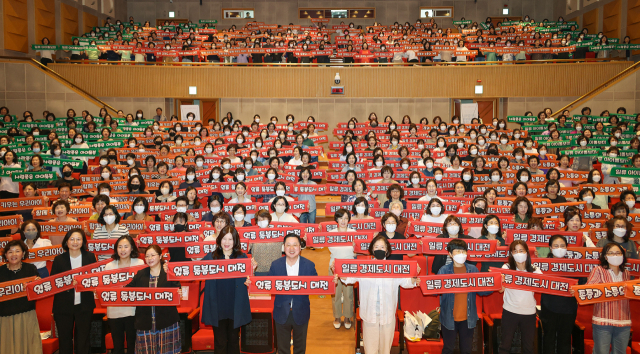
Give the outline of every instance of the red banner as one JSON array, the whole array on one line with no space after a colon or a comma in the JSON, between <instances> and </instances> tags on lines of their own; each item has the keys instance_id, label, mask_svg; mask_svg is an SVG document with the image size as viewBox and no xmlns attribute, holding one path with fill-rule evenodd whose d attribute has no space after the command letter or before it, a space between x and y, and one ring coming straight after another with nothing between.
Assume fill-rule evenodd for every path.
<instances>
[{"instance_id":1,"label":"red banner","mask_svg":"<svg viewBox=\"0 0 640 354\"><path fill-rule=\"evenodd\" d=\"M242 278L252 275L251 258L243 258L239 259L227 259L189 262L168 262L167 280L172 281L195 281L213 279L219 279Z\"/></svg>"},{"instance_id":2,"label":"red banner","mask_svg":"<svg viewBox=\"0 0 640 354\"><path fill-rule=\"evenodd\" d=\"M526 272L517 271L508 269L490 267L490 272L498 272L504 275L503 285L507 288L521 290L531 291L535 292L561 296L572 297L569 291L572 286L577 284L579 280L561 277L557 277Z\"/></svg>"},{"instance_id":3,"label":"red banner","mask_svg":"<svg viewBox=\"0 0 640 354\"><path fill-rule=\"evenodd\" d=\"M472 254L468 255L469 260L476 262L502 262L506 263L508 259L509 250L509 246L497 246L496 251L492 254Z\"/></svg>"},{"instance_id":4,"label":"red banner","mask_svg":"<svg viewBox=\"0 0 640 354\"><path fill-rule=\"evenodd\" d=\"M16 215L14 216L8 216L0 217L0 230L5 230L19 227L22 221L22 219L21 215Z\"/></svg>"},{"instance_id":5,"label":"red banner","mask_svg":"<svg viewBox=\"0 0 640 354\"><path fill-rule=\"evenodd\" d=\"M585 305L603 302L614 301L625 299L625 291L627 287L625 282L617 282L615 283L607 283L573 286L575 293L575 297L579 305Z\"/></svg>"},{"instance_id":6,"label":"red banner","mask_svg":"<svg viewBox=\"0 0 640 354\"><path fill-rule=\"evenodd\" d=\"M0 302L7 301L22 297L27 296L27 283L34 281L37 277L33 275L32 277L24 278L12 281L4 282L0 283Z\"/></svg>"},{"instance_id":7,"label":"red banner","mask_svg":"<svg viewBox=\"0 0 640 354\"><path fill-rule=\"evenodd\" d=\"M103 255L110 255L114 253L114 248L115 244L118 239L114 238L109 239L101 239L87 240L88 251L96 254Z\"/></svg>"},{"instance_id":8,"label":"red banner","mask_svg":"<svg viewBox=\"0 0 640 354\"><path fill-rule=\"evenodd\" d=\"M448 253L447 249L446 249L449 242L455 239L449 238L422 238L422 253L433 255L447 255ZM472 239L463 239L467 244L468 250L467 254L492 254L496 252L496 248L498 244L496 240Z\"/></svg>"},{"instance_id":9,"label":"red banner","mask_svg":"<svg viewBox=\"0 0 640 354\"><path fill-rule=\"evenodd\" d=\"M417 254L422 254L422 247L421 240L413 238L414 239L388 239L391 246L392 254L400 254L404 255ZM365 241L357 241L354 251L358 253L368 254L368 251L371 240Z\"/></svg>"},{"instance_id":10,"label":"red banner","mask_svg":"<svg viewBox=\"0 0 640 354\"><path fill-rule=\"evenodd\" d=\"M50 246L39 248L29 249L27 257L28 258L24 261L29 263L47 261L51 261L57 256L65 252L60 244L55 246Z\"/></svg>"},{"instance_id":11,"label":"red banner","mask_svg":"<svg viewBox=\"0 0 640 354\"><path fill-rule=\"evenodd\" d=\"M417 261L401 261L379 260L357 260L335 259L335 273L344 278L350 277L361 278L365 277L388 278L408 278L418 276L418 265Z\"/></svg>"},{"instance_id":12,"label":"red banner","mask_svg":"<svg viewBox=\"0 0 640 354\"><path fill-rule=\"evenodd\" d=\"M382 231L380 219L370 219L356 220L352 219L347 226L357 231L373 231L378 232ZM336 222L323 222L319 224L322 231L328 232L337 229L338 226Z\"/></svg>"},{"instance_id":13,"label":"red banner","mask_svg":"<svg viewBox=\"0 0 640 354\"><path fill-rule=\"evenodd\" d=\"M74 278L77 282L75 288L77 292L88 291L92 291L99 287L122 287L128 284L139 270L149 267L146 265L140 265L137 266L108 270L96 273L81 275L79 275Z\"/></svg>"},{"instance_id":14,"label":"red banner","mask_svg":"<svg viewBox=\"0 0 640 354\"><path fill-rule=\"evenodd\" d=\"M360 242L365 242L368 244L373 238L374 232L330 232L308 233L306 234L307 238L307 247L313 247L317 248L326 247L349 246L353 246L354 242L357 244Z\"/></svg>"},{"instance_id":15,"label":"red banner","mask_svg":"<svg viewBox=\"0 0 640 354\"><path fill-rule=\"evenodd\" d=\"M241 241L256 243L283 242L285 236L290 233L294 233L301 237L304 237L304 229L300 228L287 227L277 228L267 228L265 229L257 227L245 227L236 229L240 235Z\"/></svg>"},{"instance_id":16,"label":"red banner","mask_svg":"<svg viewBox=\"0 0 640 354\"><path fill-rule=\"evenodd\" d=\"M128 307L135 306L180 306L180 297L178 294L178 288L124 288L120 289L106 288L100 287L96 289L96 296L99 301L101 306L105 307L110 306L124 306Z\"/></svg>"},{"instance_id":17,"label":"red banner","mask_svg":"<svg viewBox=\"0 0 640 354\"><path fill-rule=\"evenodd\" d=\"M42 299L74 288L73 281L74 276L92 273L100 272L104 270L104 266L112 260L108 259L85 266L54 275L48 277L37 281L32 282L27 285L28 298L30 301Z\"/></svg>"},{"instance_id":18,"label":"red banner","mask_svg":"<svg viewBox=\"0 0 640 354\"><path fill-rule=\"evenodd\" d=\"M85 222L40 222L41 229L41 233L48 236L55 235L64 235L72 229L76 228L85 229Z\"/></svg>"},{"instance_id":19,"label":"red banner","mask_svg":"<svg viewBox=\"0 0 640 354\"><path fill-rule=\"evenodd\" d=\"M249 291L251 294L256 293L265 293L279 295L331 295L335 293L335 286L333 282L333 276L259 276L250 278L252 279Z\"/></svg>"},{"instance_id":20,"label":"red banner","mask_svg":"<svg viewBox=\"0 0 640 354\"><path fill-rule=\"evenodd\" d=\"M452 274L440 275L420 276L420 287L424 295L437 295L445 293L464 293L475 292L496 291L501 290L502 286L501 274L492 272L488 273L481 273Z\"/></svg>"},{"instance_id":21,"label":"red banner","mask_svg":"<svg viewBox=\"0 0 640 354\"><path fill-rule=\"evenodd\" d=\"M421 237L429 237L434 238L442 233L443 227L442 223L434 223L411 220L409 222L405 232L405 234L410 235L415 235Z\"/></svg>"},{"instance_id":22,"label":"red banner","mask_svg":"<svg viewBox=\"0 0 640 354\"><path fill-rule=\"evenodd\" d=\"M165 233L160 235L156 234L140 234L137 239L138 244L143 247L153 244L156 244L162 247L185 247L187 243L200 241L200 235L197 233L183 233Z\"/></svg>"},{"instance_id":23,"label":"red banner","mask_svg":"<svg viewBox=\"0 0 640 354\"><path fill-rule=\"evenodd\" d=\"M49 203L45 201L45 197L38 197L26 198L22 197L24 198L6 199L0 201L0 212L4 211L8 211L13 212L17 210L28 210L39 207L46 207Z\"/></svg>"},{"instance_id":24,"label":"red banner","mask_svg":"<svg viewBox=\"0 0 640 354\"><path fill-rule=\"evenodd\" d=\"M592 270L594 268L600 264L599 260L575 259L542 258L532 258L532 264L539 268L544 273L549 273L553 275L567 277L588 277Z\"/></svg>"},{"instance_id":25,"label":"red banner","mask_svg":"<svg viewBox=\"0 0 640 354\"><path fill-rule=\"evenodd\" d=\"M624 283L626 286L625 293L625 297L635 300L640 300L640 284L637 279L635 280L628 281Z\"/></svg>"},{"instance_id":26,"label":"red banner","mask_svg":"<svg viewBox=\"0 0 640 354\"><path fill-rule=\"evenodd\" d=\"M515 240L520 240L524 241L528 244L534 246L548 247L550 238L554 235L563 235L567 240L569 246L583 246L583 232L571 232L551 230L507 230L506 233L505 243L509 244Z\"/></svg>"}]
</instances>

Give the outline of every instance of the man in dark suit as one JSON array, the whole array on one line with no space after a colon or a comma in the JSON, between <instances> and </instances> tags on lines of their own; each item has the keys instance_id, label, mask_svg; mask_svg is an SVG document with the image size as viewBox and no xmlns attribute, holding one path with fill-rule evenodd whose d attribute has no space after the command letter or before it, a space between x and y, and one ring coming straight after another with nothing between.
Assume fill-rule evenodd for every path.
<instances>
[{"instance_id":1,"label":"man in dark suit","mask_svg":"<svg viewBox=\"0 0 640 354\"><path fill-rule=\"evenodd\" d=\"M291 354L290 343L293 336L294 354L304 354L306 351L306 344L308 324L310 316L310 304L308 295L276 295L274 303L273 317L276 324L277 344L278 354ZM284 243L284 248L285 256L274 261L271 266L267 276L317 276L315 265L312 261L300 256L302 242L299 236L291 233L285 236Z\"/></svg>"}]
</instances>

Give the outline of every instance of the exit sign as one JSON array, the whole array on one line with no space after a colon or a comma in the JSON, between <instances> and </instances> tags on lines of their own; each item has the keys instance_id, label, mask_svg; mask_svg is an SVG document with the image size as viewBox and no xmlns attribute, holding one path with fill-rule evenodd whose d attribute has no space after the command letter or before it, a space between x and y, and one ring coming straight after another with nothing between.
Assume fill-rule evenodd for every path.
<instances>
[{"instance_id":1,"label":"exit sign","mask_svg":"<svg viewBox=\"0 0 640 354\"><path fill-rule=\"evenodd\" d=\"M332 86L331 89L331 94L334 95L344 95L344 87L342 86Z\"/></svg>"}]
</instances>

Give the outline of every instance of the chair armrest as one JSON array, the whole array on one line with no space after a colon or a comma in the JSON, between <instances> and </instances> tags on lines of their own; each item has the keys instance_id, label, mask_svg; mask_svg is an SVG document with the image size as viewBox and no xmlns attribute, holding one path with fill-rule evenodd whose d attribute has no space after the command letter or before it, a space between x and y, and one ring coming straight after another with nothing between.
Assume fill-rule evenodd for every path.
<instances>
[{"instance_id":1,"label":"chair armrest","mask_svg":"<svg viewBox=\"0 0 640 354\"><path fill-rule=\"evenodd\" d=\"M190 313L187 318L189 320L191 320L195 318L200 312L201 308L199 307L198 307Z\"/></svg>"},{"instance_id":2,"label":"chair armrest","mask_svg":"<svg viewBox=\"0 0 640 354\"><path fill-rule=\"evenodd\" d=\"M403 323L404 321L404 311L398 310L396 310L397 317L400 323Z\"/></svg>"},{"instance_id":3,"label":"chair armrest","mask_svg":"<svg viewBox=\"0 0 640 354\"><path fill-rule=\"evenodd\" d=\"M585 330L585 326L581 324L577 319L575 322L575 326L581 331L584 331Z\"/></svg>"},{"instance_id":4,"label":"chair armrest","mask_svg":"<svg viewBox=\"0 0 640 354\"><path fill-rule=\"evenodd\" d=\"M492 319L488 315L483 313L482 316L483 321L489 326L493 327L494 325L494 323Z\"/></svg>"},{"instance_id":5,"label":"chair armrest","mask_svg":"<svg viewBox=\"0 0 640 354\"><path fill-rule=\"evenodd\" d=\"M108 317L106 315L103 317L103 321L108 321Z\"/></svg>"}]
</instances>

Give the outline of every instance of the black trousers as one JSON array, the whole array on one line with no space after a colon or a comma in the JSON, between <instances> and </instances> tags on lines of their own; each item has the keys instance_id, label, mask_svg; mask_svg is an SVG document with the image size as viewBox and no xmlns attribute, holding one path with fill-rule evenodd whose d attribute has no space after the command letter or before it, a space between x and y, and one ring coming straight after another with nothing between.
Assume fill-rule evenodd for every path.
<instances>
[{"instance_id":1,"label":"black trousers","mask_svg":"<svg viewBox=\"0 0 640 354\"><path fill-rule=\"evenodd\" d=\"M498 353L501 354L509 354L513 340L514 335L518 327L520 328L521 336L521 342L522 354L533 354L534 343L536 327L536 315L521 315L513 313L503 309L501 329L501 342Z\"/></svg>"},{"instance_id":2,"label":"black trousers","mask_svg":"<svg viewBox=\"0 0 640 354\"><path fill-rule=\"evenodd\" d=\"M304 354L306 351L306 345L308 325L308 321L301 325L297 325L294 320L292 311L290 311L287 321L283 324L275 323L277 339L277 352L280 354L291 354L290 343L292 338L293 340L294 354Z\"/></svg>"},{"instance_id":3,"label":"black trousers","mask_svg":"<svg viewBox=\"0 0 640 354\"><path fill-rule=\"evenodd\" d=\"M110 327L114 348L111 354L124 354L125 335L126 335L127 353L135 353L136 334L135 323L135 316L130 316L128 317L108 319L108 322Z\"/></svg>"},{"instance_id":4,"label":"black trousers","mask_svg":"<svg viewBox=\"0 0 640 354\"><path fill-rule=\"evenodd\" d=\"M71 314L54 314L54 318L58 332L59 344L59 354L74 354L74 347L76 354L89 354L91 349L90 344L90 334L93 311L82 311L79 305L75 305Z\"/></svg>"},{"instance_id":5,"label":"black trousers","mask_svg":"<svg viewBox=\"0 0 640 354\"><path fill-rule=\"evenodd\" d=\"M214 354L240 354L239 339L239 334L240 328L233 328L234 323L233 319L226 319L222 320L219 320L218 327L213 326L214 338Z\"/></svg>"},{"instance_id":6,"label":"black trousers","mask_svg":"<svg viewBox=\"0 0 640 354\"><path fill-rule=\"evenodd\" d=\"M46 58L41 58L41 63L46 66L48 66L49 63L53 63L53 60Z\"/></svg>"},{"instance_id":7,"label":"black trousers","mask_svg":"<svg viewBox=\"0 0 640 354\"><path fill-rule=\"evenodd\" d=\"M0 191L0 199L12 199L17 198L19 197L19 193L14 193L6 191Z\"/></svg>"},{"instance_id":8,"label":"black trousers","mask_svg":"<svg viewBox=\"0 0 640 354\"><path fill-rule=\"evenodd\" d=\"M572 329L578 314L563 314L551 312L543 307L540 318L543 332L543 353L571 354L572 344Z\"/></svg>"},{"instance_id":9,"label":"black trousers","mask_svg":"<svg viewBox=\"0 0 640 354\"><path fill-rule=\"evenodd\" d=\"M443 345L442 354L449 354L454 353L457 335L459 335L459 344L460 354L471 354L473 341L473 337L475 328L468 328L468 322L466 321L460 321L454 322L455 324L454 329L450 330L443 326L441 326Z\"/></svg>"}]
</instances>

